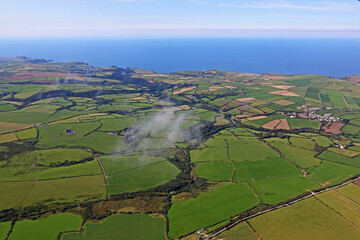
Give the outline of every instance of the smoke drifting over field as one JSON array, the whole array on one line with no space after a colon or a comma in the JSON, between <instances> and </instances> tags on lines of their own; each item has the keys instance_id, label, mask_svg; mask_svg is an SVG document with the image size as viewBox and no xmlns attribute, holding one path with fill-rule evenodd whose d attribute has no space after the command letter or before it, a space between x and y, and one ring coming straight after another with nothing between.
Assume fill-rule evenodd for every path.
<instances>
[{"instance_id":1,"label":"smoke drifting over field","mask_svg":"<svg viewBox=\"0 0 360 240\"><path fill-rule=\"evenodd\" d=\"M150 119L144 125L140 127L142 131L151 132L154 136L159 134L166 138L169 143L173 143L177 141L181 135L181 130L182 132L181 126L185 119L185 114L181 114L176 116L174 108L167 108L163 109Z\"/></svg>"}]
</instances>

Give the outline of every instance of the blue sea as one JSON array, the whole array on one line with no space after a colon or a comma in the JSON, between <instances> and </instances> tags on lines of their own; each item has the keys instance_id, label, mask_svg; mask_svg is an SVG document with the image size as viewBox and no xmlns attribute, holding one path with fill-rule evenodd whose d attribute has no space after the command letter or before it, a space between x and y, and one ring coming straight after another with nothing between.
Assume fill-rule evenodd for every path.
<instances>
[{"instance_id":1,"label":"blue sea","mask_svg":"<svg viewBox=\"0 0 360 240\"><path fill-rule=\"evenodd\" d=\"M119 67L137 67L161 73L169 73L184 70L204 70L215 69L227 71L254 73L310 74L318 74L337 77L360 74L360 39L250 39L246 38L222 39L218 38L214 39L102 39L98 38L89 39L79 38L77 39L0 39L0 56L25 56L33 58L40 58L51 59L55 61L82 61L94 66L108 66L115 65Z\"/></svg>"}]
</instances>

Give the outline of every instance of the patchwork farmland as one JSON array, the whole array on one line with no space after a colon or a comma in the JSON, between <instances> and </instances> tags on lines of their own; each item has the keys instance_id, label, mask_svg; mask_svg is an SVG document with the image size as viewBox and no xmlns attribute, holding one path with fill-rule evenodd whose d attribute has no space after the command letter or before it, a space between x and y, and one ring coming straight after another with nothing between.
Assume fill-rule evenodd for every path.
<instances>
[{"instance_id":1,"label":"patchwork farmland","mask_svg":"<svg viewBox=\"0 0 360 240\"><path fill-rule=\"evenodd\" d=\"M146 70L111 67L96 68L80 62L64 63L44 62L40 64L29 58L0 58L0 142L0 238L8 240L27 239L177 239L219 238L234 239L336 239L341 238L356 239L360 232L359 202L360 190L359 185L360 167L360 85L349 78L340 79L315 75L243 74L218 71L185 71L168 74L160 74Z\"/></svg>"}]
</instances>

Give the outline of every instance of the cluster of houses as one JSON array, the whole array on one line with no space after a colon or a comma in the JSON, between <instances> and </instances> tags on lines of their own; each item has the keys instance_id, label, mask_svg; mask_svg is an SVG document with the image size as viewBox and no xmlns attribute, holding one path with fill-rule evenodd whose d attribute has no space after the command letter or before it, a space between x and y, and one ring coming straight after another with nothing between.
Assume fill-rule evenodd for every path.
<instances>
[{"instance_id":1,"label":"cluster of houses","mask_svg":"<svg viewBox=\"0 0 360 240\"><path fill-rule=\"evenodd\" d=\"M317 114L317 111L321 109L319 108L309 108L307 112L306 113L302 113L292 112L285 114L286 115L291 118L306 118L321 122L326 122L324 123L331 122L342 122L343 120L344 119L334 117L333 118L332 113L326 113L323 115Z\"/></svg>"}]
</instances>

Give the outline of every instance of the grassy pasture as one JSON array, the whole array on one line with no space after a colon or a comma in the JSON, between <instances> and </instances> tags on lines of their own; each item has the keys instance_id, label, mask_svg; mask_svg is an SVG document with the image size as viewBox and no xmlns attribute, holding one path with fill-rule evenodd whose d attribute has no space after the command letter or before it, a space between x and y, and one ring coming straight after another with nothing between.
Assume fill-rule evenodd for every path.
<instances>
[{"instance_id":1,"label":"grassy pasture","mask_svg":"<svg viewBox=\"0 0 360 240\"><path fill-rule=\"evenodd\" d=\"M228 161L227 150L227 148L225 147L217 147L215 148L208 148L192 150L190 152L191 162L198 162L217 161Z\"/></svg>"},{"instance_id":2,"label":"grassy pasture","mask_svg":"<svg viewBox=\"0 0 360 240\"><path fill-rule=\"evenodd\" d=\"M12 111L17 109L13 104L2 102L0 102L0 112L5 112Z\"/></svg>"},{"instance_id":3,"label":"grassy pasture","mask_svg":"<svg viewBox=\"0 0 360 240\"><path fill-rule=\"evenodd\" d=\"M345 219L314 198L311 198L295 204L260 216L249 220L249 222L254 229L260 236L263 239L275 240L276 239L292 239L296 240L309 239L319 239L323 240L332 239L356 239L360 233L359 229L357 228Z\"/></svg>"},{"instance_id":4,"label":"grassy pasture","mask_svg":"<svg viewBox=\"0 0 360 240\"><path fill-rule=\"evenodd\" d=\"M89 176L70 178L51 180L37 181L15 182L0 182L0 192L6 192L6 194L2 196L0 203L0 210L12 208L16 208L29 206L40 203L67 202L73 202L94 199L99 199L105 197L104 177L100 175L95 176Z\"/></svg>"},{"instance_id":5,"label":"grassy pasture","mask_svg":"<svg viewBox=\"0 0 360 240\"><path fill-rule=\"evenodd\" d=\"M5 239L6 236L10 229L11 224L10 220L9 222L0 222L0 239Z\"/></svg>"},{"instance_id":6,"label":"grassy pasture","mask_svg":"<svg viewBox=\"0 0 360 240\"><path fill-rule=\"evenodd\" d=\"M201 163L197 164L196 168L196 172L198 176L206 178L213 181L230 181L232 177L233 173L233 166L231 162L203 162L205 163Z\"/></svg>"},{"instance_id":7,"label":"grassy pasture","mask_svg":"<svg viewBox=\"0 0 360 240\"><path fill-rule=\"evenodd\" d=\"M360 153L359 151L356 151L348 149L343 149L335 147L330 148L326 149L331 152L343 155L347 157L353 158L354 157L358 156Z\"/></svg>"},{"instance_id":8,"label":"grassy pasture","mask_svg":"<svg viewBox=\"0 0 360 240\"><path fill-rule=\"evenodd\" d=\"M135 126L136 122L136 118L121 118L117 119L105 119L101 120L102 125L99 131L119 131L123 129Z\"/></svg>"},{"instance_id":9,"label":"grassy pasture","mask_svg":"<svg viewBox=\"0 0 360 240\"><path fill-rule=\"evenodd\" d=\"M360 225L360 214L359 212L360 204L353 201L347 197L336 191L330 191L323 193L315 197L319 199L323 202L330 207L334 209L342 215L346 217L348 219L356 224Z\"/></svg>"},{"instance_id":10,"label":"grassy pasture","mask_svg":"<svg viewBox=\"0 0 360 240\"><path fill-rule=\"evenodd\" d=\"M319 129L321 123L313 120L303 119L291 118L289 119L288 120L289 124L292 130L293 129L300 128L304 128Z\"/></svg>"},{"instance_id":11,"label":"grassy pasture","mask_svg":"<svg viewBox=\"0 0 360 240\"><path fill-rule=\"evenodd\" d=\"M36 138L38 133L38 132L36 128L32 128L28 129L16 132L17 137L21 140L33 138Z\"/></svg>"},{"instance_id":12,"label":"grassy pasture","mask_svg":"<svg viewBox=\"0 0 360 240\"><path fill-rule=\"evenodd\" d=\"M206 112L201 112L199 115L202 121L206 121L215 122L216 119L215 119L218 115L219 117L219 114L215 112L211 111L204 111Z\"/></svg>"},{"instance_id":13,"label":"grassy pasture","mask_svg":"<svg viewBox=\"0 0 360 240\"><path fill-rule=\"evenodd\" d=\"M129 146L123 142L124 137L115 135L110 136L106 133L94 132L85 137L80 137L68 136L58 137L52 135L42 128L39 128L39 142L36 144L41 147L43 146L55 148L60 146L73 147L83 147L90 148L96 151L104 153L111 153L118 152L127 148Z\"/></svg>"},{"instance_id":14,"label":"grassy pasture","mask_svg":"<svg viewBox=\"0 0 360 240\"><path fill-rule=\"evenodd\" d=\"M256 139L240 139L238 140L230 140L228 141L229 145L229 154L231 159L235 161L252 161L261 160L272 157L277 156L277 153L272 149L264 143Z\"/></svg>"},{"instance_id":15,"label":"grassy pasture","mask_svg":"<svg viewBox=\"0 0 360 240\"><path fill-rule=\"evenodd\" d=\"M14 98L21 99L26 99L30 97L39 92L40 91L32 91L28 92L24 92L18 93L14 95Z\"/></svg>"},{"instance_id":16,"label":"grassy pasture","mask_svg":"<svg viewBox=\"0 0 360 240\"><path fill-rule=\"evenodd\" d=\"M360 169L349 166L339 164L327 161L322 161L322 163L318 166L311 168L307 169L307 170L312 178L326 186L329 186L337 184L342 182L356 175L360 174Z\"/></svg>"},{"instance_id":17,"label":"grassy pasture","mask_svg":"<svg viewBox=\"0 0 360 240\"><path fill-rule=\"evenodd\" d=\"M12 123L0 122L0 133L12 132L15 131L25 129L31 126L27 124Z\"/></svg>"},{"instance_id":18,"label":"grassy pasture","mask_svg":"<svg viewBox=\"0 0 360 240\"><path fill-rule=\"evenodd\" d=\"M345 195L354 201L360 204L360 187L354 184L349 184L345 186L338 189L336 190L338 191Z\"/></svg>"},{"instance_id":19,"label":"grassy pasture","mask_svg":"<svg viewBox=\"0 0 360 240\"><path fill-rule=\"evenodd\" d=\"M109 194L117 194L125 192L131 192L143 190L151 188L169 181L177 175L179 171L175 166L168 162L160 162L155 164L141 167L129 171L123 172L117 174L111 175L107 178L107 187Z\"/></svg>"},{"instance_id":20,"label":"grassy pasture","mask_svg":"<svg viewBox=\"0 0 360 240\"><path fill-rule=\"evenodd\" d=\"M291 145L298 147L303 148L310 150L313 150L315 147L315 142L306 138L300 137L291 137L290 139Z\"/></svg>"},{"instance_id":21,"label":"grassy pasture","mask_svg":"<svg viewBox=\"0 0 360 240\"><path fill-rule=\"evenodd\" d=\"M57 105L45 104L41 104L37 105L33 105L28 107L26 107L22 109L16 111L20 113L26 112L31 113L36 113L51 114L55 113L58 108L60 108L61 107Z\"/></svg>"},{"instance_id":22,"label":"grassy pasture","mask_svg":"<svg viewBox=\"0 0 360 240\"><path fill-rule=\"evenodd\" d=\"M211 147L218 147L218 148L222 147L226 148L227 146L226 142L222 139L215 138L211 138L209 139L205 142L205 144L206 146Z\"/></svg>"},{"instance_id":23,"label":"grassy pasture","mask_svg":"<svg viewBox=\"0 0 360 240\"><path fill-rule=\"evenodd\" d=\"M101 126L99 122L86 122L88 123L83 123L63 124L58 124L42 127L49 135L56 137L81 137L93 131ZM65 131L69 129L74 130L76 134L68 135L67 135ZM41 133L39 138L43 137Z\"/></svg>"},{"instance_id":24,"label":"grassy pasture","mask_svg":"<svg viewBox=\"0 0 360 240\"><path fill-rule=\"evenodd\" d=\"M119 155L110 155L102 156L100 159L103 164L104 167L107 175L111 175L112 174L126 171L132 169L152 164L159 162L166 161L166 159L165 158L157 157L153 157L140 154L129 155L125 155L121 154Z\"/></svg>"},{"instance_id":25,"label":"grassy pasture","mask_svg":"<svg viewBox=\"0 0 360 240\"><path fill-rule=\"evenodd\" d=\"M149 137L151 138L146 138L142 139L140 143L137 145L136 150L138 151L142 151L150 149L154 149L169 148L171 145L167 138L157 137ZM174 133L175 137L174 135L175 138L181 134L176 134ZM175 141L178 139L171 139ZM183 139L179 139L177 140L181 140Z\"/></svg>"},{"instance_id":26,"label":"grassy pasture","mask_svg":"<svg viewBox=\"0 0 360 240\"><path fill-rule=\"evenodd\" d=\"M76 162L86 158L92 157L92 153L79 149L54 148L54 149L39 150L18 154L13 156L9 161L9 165L27 165L31 166L35 163L38 165L47 166L64 163L65 162Z\"/></svg>"},{"instance_id":27,"label":"grassy pasture","mask_svg":"<svg viewBox=\"0 0 360 240\"><path fill-rule=\"evenodd\" d=\"M4 134L0 135L0 144L10 142L17 141L18 139L15 133L6 133L8 134Z\"/></svg>"},{"instance_id":28,"label":"grassy pasture","mask_svg":"<svg viewBox=\"0 0 360 240\"><path fill-rule=\"evenodd\" d=\"M228 240L258 240L257 236L254 233L246 222L242 222L231 228L231 229L224 232L217 236L217 238L220 238Z\"/></svg>"},{"instance_id":29,"label":"grassy pasture","mask_svg":"<svg viewBox=\"0 0 360 240\"><path fill-rule=\"evenodd\" d=\"M325 151L317 157L325 160L342 164L355 167L360 167L360 156L355 157L351 158L349 157L328 151ZM349 151L351 151L350 149Z\"/></svg>"},{"instance_id":30,"label":"grassy pasture","mask_svg":"<svg viewBox=\"0 0 360 240\"><path fill-rule=\"evenodd\" d=\"M289 199L297 196L310 190L314 190L322 187L313 181L312 181L305 177L301 176L290 176L288 177L263 179L255 180L255 182L250 181L249 183L253 188L260 198L262 203L275 204Z\"/></svg>"},{"instance_id":31,"label":"grassy pasture","mask_svg":"<svg viewBox=\"0 0 360 240\"><path fill-rule=\"evenodd\" d=\"M344 100L342 96L339 96L331 95L329 96L332 104L333 104L334 108L340 108L347 109L348 107Z\"/></svg>"},{"instance_id":32,"label":"grassy pasture","mask_svg":"<svg viewBox=\"0 0 360 240\"><path fill-rule=\"evenodd\" d=\"M307 168L319 165L321 160L313 157L316 153L314 152L300 148L295 147L293 146L280 143L273 142L272 145L276 148L291 161L303 168Z\"/></svg>"},{"instance_id":33,"label":"grassy pasture","mask_svg":"<svg viewBox=\"0 0 360 240\"><path fill-rule=\"evenodd\" d=\"M0 181L22 181L41 180L45 180L61 178L66 178L71 177L78 176L101 175L101 170L99 165L96 160L88 162L68 166L56 167L44 167L22 166L17 166L7 165L0 168Z\"/></svg>"},{"instance_id":34,"label":"grassy pasture","mask_svg":"<svg viewBox=\"0 0 360 240\"><path fill-rule=\"evenodd\" d=\"M328 138L324 136L319 135L317 136L313 136L310 138L314 139L319 146L327 147L331 145L332 144L333 144L331 140Z\"/></svg>"},{"instance_id":35,"label":"grassy pasture","mask_svg":"<svg viewBox=\"0 0 360 240\"><path fill-rule=\"evenodd\" d=\"M79 239L95 240L100 239L108 240L115 239L136 239L140 240L145 239L165 239L165 222L163 218L154 218L148 215L144 214L124 214L120 215L114 215L107 218L101 223L86 223L84 232L81 235L83 236ZM63 237L62 240L67 240L70 238Z\"/></svg>"},{"instance_id":36,"label":"grassy pasture","mask_svg":"<svg viewBox=\"0 0 360 240\"><path fill-rule=\"evenodd\" d=\"M83 220L82 220L81 216L67 213L64 213L51 216L47 218L35 220L24 220L16 222L12 232L10 235L9 240L57 240L58 236L61 232L68 231L78 231L80 228Z\"/></svg>"},{"instance_id":37,"label":"grassy pasture","mask_svg":"<svg viewBox=\"0 0 360 240\"><path fill-rule=\"evenodd\" d=\"M154 218L148 215L144 214L123 214L121 215L113 215L107 218L101 223L86 223L84 228L84 232L80 235L79 239L93 240L104 239L102 240L123 239L146 240L148 239L165 240L165 222L163 218ZM68 237L74 234L67 235L63 234L61 240L69 240L72 238Z\"/></svg>"},{"instance_id":38,"label":"grassy pasture","mask_svg":"<svg viewBox=\"0 0 360 240\"><path fill-rule=\"evenodd\" d=\"M216 223L246 210L256 205L258 201L247 184L244 183L240 184L229 184L218 187L213 193L201 193L195 198L180 202L173 203L168 212L169 226L169 230L168 234L170 238L175 238Z\"/></svg>"},{"instance_id":39,"label":"grassy pasture","mask_svg":"<svg viewBox=\"0 0 360 240\"><path fill-rule=\"evenodd\" d=\"M273 157L264 160L258 161L254 161L236 162L235 165L236 169L236 173L234 177L234 181L252 181L258 179L264 179L268 178L289 176L296 175L300 175L301 171L297 169L297 168L287 161L279 157Z\"/></svg>"},{"instance_id":40,"label":"grassy pasture","mask_svg":"<svg viewBox=\"0 0 360 240\"><path fill-rule=\"evenodd\" d=\"M36 155L35 160L37 164L48 166L52 164L56 164L66 162L77 162L83 159L92 157L92 155L90 152L79 149L78 149L77 149L55 148L57 149L52 149L40 150L32 152L29 154L34 154ZM26 156L23 157L26 158Z\"/></svg>"},{"instance_id":41,"label":"grassy pasture","mask_svg":"<svg viewBox=\"0 0 360 240\"><path fill-rule=\"evenodd\" d=\"M360 132L360 127L358 126L353 125L349 124L346 124L345 126L341 128L341 131L345 133L345 134L356 135Z\"/></svg>"}]
</instances>

